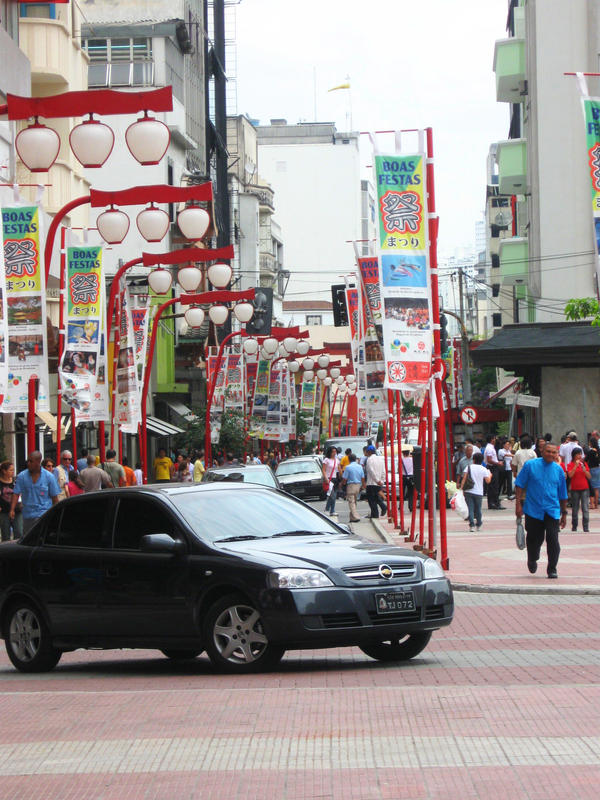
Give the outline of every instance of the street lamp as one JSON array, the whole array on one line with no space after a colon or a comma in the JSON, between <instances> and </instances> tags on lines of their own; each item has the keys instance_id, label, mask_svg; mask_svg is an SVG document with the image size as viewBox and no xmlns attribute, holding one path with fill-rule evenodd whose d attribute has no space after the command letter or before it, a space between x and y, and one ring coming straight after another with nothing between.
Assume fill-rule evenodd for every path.
<instances>
[{"instance_id":1,"label":"street lamp","mask_svg":"<svg viewBox=\"0 0 600 800\"><path fill-rule=\"evenodd\" d=\"M203 309L196 306L192 306L185 311L184 316L185 320L190 327L200 327L204 323L205 317L205 313Z\"/></svg>"},{"instance_id":2,"label":"street lamp","mask_svg":"<svg viewBox=\"0 0 600 800\"><path fill-rule=\"evenodd\" d=\"M110 208L99 215L96 221L96 226L100 235L105 242L112 245L121 243L127 234L130 226L130 221L128 216L123 212L115 208L112 204Z\"/></svg>"},{"instance_id":3,"label":"street lamp","mask_svg":"<svg viewBox=\"0 0 600 800\"><path fill-rule=\"evenodd\" d=\"M233 307L233 312L237 320L241 323L247 323L252 317L254 313L254 306L250 303L238 303Z\"/></svg>"},{"instance_id":4,"label":"street lamp","mask_svg":"<svg viewBox=\"0 0 600 800\"><path fill-rule=\"evenodd\" d=\"M169 215L164 210L160 209L152 202L149 207L139 212L136 218L136 224L139 231L143 238L147 241L153 243L161 241L168 231L170 223Z\"/></svg>"},{"instance_id":5,"label":"street lamp","mask_svg":"<svg viewBox=\"0 0 600 800\"><path fill-rule=\"evenodd\" d=\"M177 281L181 287L186 292L191 293L197 290L200 285L202 278L202 270L197 267L191 266L187 266L179 268L177 275Z\"/></svg>"},{"instance_id":6,"label":"street lamp","mask_svg":"<svg viewBox=\"0 0 600 800\"><path fill-rule=\"evenodd\" d=\"M229 264L219 263L215 263L210 266L207 271L207 276L211 284L216 288L223 288L227 287L231 280L232 274L232 269Z\"/></svg>"},{"instance_id":7,"label":"street lamp","mask_svg":"<svg viewBox=\"0 0 600 800\"><path fill-rule=\"evenodd\" d=\"M166 124L155 118L149 117L148 112L144 110L144 116L139 118L126 129L125 136L126 143L131 154L143 166L158 164L166 153L170 142L170 131Z\"/></svg>"},{"instance_id":8,"label":"street lamp","mask_svg":"<svg viewBox=\"0 0 600 800\"><path fill-rule=\"evenodd\" d=\"M226 306L222 305L214 305L209 309L208 313L211 320L215 325L221 325L225 323L227 319L229 314L229 310Z\"/></svg>"},{"instance_id":9,"label":"street lamp","mask_svg":"<svg viewBox=\"0 0 600 800\"><path fill-rule=\"evenodd\" d=\"M100 168L106 161L113 150L115 138L113 131L109 126L93 118L93 114L90 113L89 118L73 128L69 136L70 147L77 160L86 168Z\"/></svg>"},{"instance_id":10,"label":"street lamp","mask_svg":"<svg viewBox=\"0 0 600 800\"><path fill-rule=\"evenodd\" d=\"M293 360L288 362L288 368L291 373L297 373L300 369L300 364L297 360Z\"/></svg>"},{"instance_id":11,"label":"street lamp","mask_svg":"<svg viewBox=\"0 0 600 800\"><path fill-rule=\"evenodd\" d=\"M243 349L246 355L255 355L258 351L259 347L259 343L257 339L251 338L246 338L243 343Z\"/></svg>"},{"instance_id":12,"label":"street lamp","mask_svg":"<svg viewBox=\"0 0 600 800\"><path fill-rule=\"evenodd\" d=\"M297 342L296 350L298 354L302 356L306 356L310 349L310 343L304 340Z\"/></svg>"},{"instance_id":13,"label":"street lamp","mask_svg":"<svg viewBox=\"0 0 600 800\"><path fill-rule=\"evenodd\" d=\"M47 172L57 159L60 148L60 138L55 130L39 123L36 116L35 122L19 132L15 140L15 146L20 159L32 173Z\"/></svg>"},{"instance_id":14,"label":"street lamp","mask_svg":"<svg viewBox=\"0 0 600 800\"><path fill-rule=\"evenodd\" d=\"M177 223L181 231L185 238L191 241L199 241L204 237L210 223L210 217L206 210L196 205L189 205L179 212L177 216Z\"/></svg>"},{"instance_id":15,"label":"street lamp","mask_svg":"<svg viewBox=\"0 0 600 800\"><path fill-rule=\"evenodd\" d=\"M163 268L160 267L153 270L148 276L148 283L153 292L158 295L162 295L167 293L171 287L172 283L172 277L171 273ZM110 324L112 320L109 313L108 323ZM113 283L114 285L115 279L114 278Z\"/></svg>"}]
</instances>

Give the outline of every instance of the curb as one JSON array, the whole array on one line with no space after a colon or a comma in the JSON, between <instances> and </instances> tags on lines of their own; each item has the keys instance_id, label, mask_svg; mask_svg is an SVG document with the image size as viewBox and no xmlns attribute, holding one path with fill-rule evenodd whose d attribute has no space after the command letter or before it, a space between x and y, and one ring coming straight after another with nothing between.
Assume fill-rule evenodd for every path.
<instances>
[{"instance_id":1,"label":"curb","mask_svg":"<svg viewBox=\"0 0 600 800\"><path fill-rule=\"evenodd\" d=\"M600 596L600 587L586 587L566 586L540 587L525 585L503 585L475 584L459 582L454 582L449 575L453 590L459 592L484 593L513 594L580 596ZM385 543L396 546L398 545L377 519L371 519L371 524Z\"/></svg>"}]
</instances>

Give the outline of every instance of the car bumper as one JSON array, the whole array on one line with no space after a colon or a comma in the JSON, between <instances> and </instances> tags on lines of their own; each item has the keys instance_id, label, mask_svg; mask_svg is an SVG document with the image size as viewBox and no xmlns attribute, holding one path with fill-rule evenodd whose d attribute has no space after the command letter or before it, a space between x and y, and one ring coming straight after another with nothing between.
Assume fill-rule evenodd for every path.
<instances>
[{"instance_id":1,"label":"car bumper","mask_svg":"<svg viewBox=\"0 0 600 800\"><path fill-rule=\"evenodd\" d=\"M448 581L441 579L409 584L390 584L382 586L356 587L335 587L317 590L269 590L263 599L263 622L269 640L280 643L289 649L324 647L335 645L349 645L382 640L389 636L436 629L451 624L454 608L452 590ZM376 610L375 594L382 592L399 592L414 591L415 611L380 614Z\"/></svg>"},{"instance_id":2,"label":"car bumper","mask_svg":"<svg viewBox=\"0 0 600 800\"><path fill-rule=\"evenodd\" d=\"M292 495L298 497L319 497L323 492L322 483L314 484L308 483L289 484L282 484L282 489Z\"/></svg>"}]
</instances>

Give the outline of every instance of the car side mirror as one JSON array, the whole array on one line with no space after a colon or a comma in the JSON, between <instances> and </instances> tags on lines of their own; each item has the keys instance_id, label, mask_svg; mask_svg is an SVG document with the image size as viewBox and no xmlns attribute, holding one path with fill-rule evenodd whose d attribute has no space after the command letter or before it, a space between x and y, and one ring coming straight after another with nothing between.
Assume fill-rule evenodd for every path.
<instances>
[{"instance_id":1,"label":"car side mirror","mask_svg":"<svg viewBox=\"0 0 600 800\"><path fill-rule=\"evenodd\" d=\"M170 534L164 533L154 533L142 537L140 549L143 552L166 553L179 554L186 552L186 547L184 542L173 538Z\"/></svg>"}]
</instances>

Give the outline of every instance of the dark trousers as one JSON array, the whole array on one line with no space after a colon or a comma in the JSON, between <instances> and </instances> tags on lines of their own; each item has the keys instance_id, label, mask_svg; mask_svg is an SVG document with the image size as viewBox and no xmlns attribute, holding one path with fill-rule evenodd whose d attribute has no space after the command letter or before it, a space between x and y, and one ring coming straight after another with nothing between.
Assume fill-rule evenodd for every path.
<instances>
[{"instance_id":1,"label":"dark trousers","mask_svg":"<svg viewBox=\"0 0 600 800\"><path fill-rule=\"evenodd\" d=\"M403 500L407 502L409 511L412 511L414 488L414 483L413 476L404 475L402 476L403 488Z\"/></svg>"},{"instance_id":2,"label":"dark trousers","mask_svg":"<svg viewBox=\"0 0 600 800\"><path fill-rule=\"evenodd\" d=\"M488 509L492 509L499 506L499 467L496 465L489 465L488 463L487 467L490 471L492 475L491 481L487 486Z\"/></svg>"},{"instance_id":3,"label":"dark trousers","mask_svg":"<svg viewBox=\"0 0 600 800\"><path fill-rule=\"evenodd\" d=\"M381 487L377 485L367 485L366 490L367 496L367 500L369 504L371 514L371 518L377 518L380 516L379 509L381 509L381 515L385 514L387 510L387 506L379 494Z\"/></svg>"},{"instance_id":4,"label":"dark trousers","mask_svg":"<svg viewBox=\"0 0 600 800\"><path fill-rule=\"evenodd\" d=\"M541 546L545 537L548 560L547 571L556 570L560 552L559 536L560 520L552 518L546 514L543 521L525 514L526 543L528 556L528 562L538 562L540 555Z\"/></svg>"},{"instance_id":5,"label":"dark trousers","mask_svg":"<svg viewBox=\"0 0 600 800\"><path fill-rule=\"evenodd\" d=\"M512 470L502 470L502 486L499 493L505 492L506 497L510 497L513 493L512 486Z\"/></svg>"}]
</instances>

